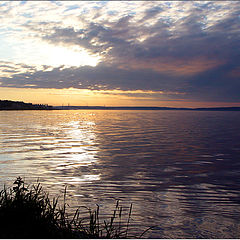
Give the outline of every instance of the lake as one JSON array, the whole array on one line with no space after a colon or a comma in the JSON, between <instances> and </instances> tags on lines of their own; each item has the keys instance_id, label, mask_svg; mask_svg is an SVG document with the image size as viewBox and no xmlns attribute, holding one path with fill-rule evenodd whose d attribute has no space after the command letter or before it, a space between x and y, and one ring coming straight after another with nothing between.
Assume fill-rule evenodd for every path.
<instances>
[{"instance_id":1,"label":"lake","mask_svg":"<svg viewBox=\"0 0 240 240\"><path fill-rule=\"evenodd\" d=\"M68 189L67 194L68 202L73 209L79 206L95 207L98 203L101 214L108 214L118 198L127 211L130 204L133 203L132 228L132 233L140 233L145 229L151 226L157 226L143 236L150 238L240 238L240 112L202 111L173 111L85 110L56 110L52 111L0 111L0 186L10 186L17 176L21 176L29 183L36 182L38 177L45 190L49 191L52 196L61 195L67 183Z\"/></svg>"}]
</instances>

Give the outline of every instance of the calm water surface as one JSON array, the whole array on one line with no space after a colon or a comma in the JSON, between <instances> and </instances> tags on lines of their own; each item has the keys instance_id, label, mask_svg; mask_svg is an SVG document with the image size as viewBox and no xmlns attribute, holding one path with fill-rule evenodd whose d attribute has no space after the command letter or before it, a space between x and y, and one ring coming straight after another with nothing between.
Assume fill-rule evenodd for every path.
<instances>
[{"instance_id":1,"label":"calm water surface","mask_svg":"<svg viewBox=\"0 0 240 240\"><path fill-rule=\"evenodd\" d=\"M157 225L155 229L147 233L144 237L155 238L240 238L240 112L224 112L162 111L135 111L75 110L63 111L0 111L0 181L1 187L5 184L10 185L17 176L23 176L27 182L35 181L39 178L45 189L49 190L52 195L60 195L67 183L70 205L74 208L81 205L92 207L99 203L102 214L109 213L109 209L113 208L116 199L120 199L125 209L133 202L132 232L140 232L150 226Z\"/></svg>"}]
</instances>

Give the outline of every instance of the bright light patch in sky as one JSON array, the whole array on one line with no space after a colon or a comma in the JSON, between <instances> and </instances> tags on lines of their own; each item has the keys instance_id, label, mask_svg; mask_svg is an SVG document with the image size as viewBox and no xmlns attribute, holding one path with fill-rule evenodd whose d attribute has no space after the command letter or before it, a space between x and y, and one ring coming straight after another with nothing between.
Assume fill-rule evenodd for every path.
<instances>
[{"instance_id":1,"label":"bright light patch in sky","mask_svg":"<svg viewBox=\"0 0 240 240\"><path fill-rule=\"evenodd\" d=\"M65 67L69 67L73 66L77 67L87 65L92 66L96 66L100 58L99 56L95 55L95 56L90 54L84 49L80 47L66 47L57 45L49 44L45 42L37 40L27 39L23 39L21 42L21 48L16 40L6 43L6 41L2 44L5 45L5 49L9 49L12 51L5 51L5 58L2 56L0 56L0 60L5 60L12 61L15 63L20 63L28 65L46 65L54 67L58 67L65 64Z\"/></svg>"},{"instance_id":2,"label":"bright light patch in sky","mask_svg":"<svg viewBox=\"0 0 240 240\"><path fill-rule=\"evenodd\" d=\"M65 65L65 67L69 67L73 66L77 67L87 65L92 66L96 66L98 62L99 58L100 57L89 55L86 50L82 49L76 49L59 46L54 46L46 43L42 43L36 48L32 47L31 50L35 49L35 51L31 53L27 50L30 48L26 49L25 49L27 53L25 58L22 62L26 64L44 65L48 65L54 67L58 67L62 65ZM16 55L15 61L19 62L21 61L21 57L18 51Z\"/></svg>"}]
</instances>

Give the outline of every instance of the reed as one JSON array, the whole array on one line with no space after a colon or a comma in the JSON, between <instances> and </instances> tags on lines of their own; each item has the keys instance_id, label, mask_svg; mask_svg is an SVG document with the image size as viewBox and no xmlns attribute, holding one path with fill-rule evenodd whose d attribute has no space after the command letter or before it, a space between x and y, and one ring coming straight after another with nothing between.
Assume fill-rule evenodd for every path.
<instances>
[{"instance_id":1,"label":"reed","mask_svg":"<svg viewBox=\"0 0 240 240\"><path fill-rule=\"evenodd\" d=\"M40 183L26 186L21 177L18 177L13 184L13 187L8 188L4 187L0 194L0 238L129 238L128 233L132 210L132 203L127 215L127 219L123 220L123 209L118 200L116 203L115 208L109 220L100 220L99 215L99 206L94 210L88 209L89 215L87 219L80 217L80 208L78 208L72 216L67 215L66 193L67 189L65 187L63 205L59 205L59 198L50 199L48 193L44 192Z\"/></svg>"}]
</instances>

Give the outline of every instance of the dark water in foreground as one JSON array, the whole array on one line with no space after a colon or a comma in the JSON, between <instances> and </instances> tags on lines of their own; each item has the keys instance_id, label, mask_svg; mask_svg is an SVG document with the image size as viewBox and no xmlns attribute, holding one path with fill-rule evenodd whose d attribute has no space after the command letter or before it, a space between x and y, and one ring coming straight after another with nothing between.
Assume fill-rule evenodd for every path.
<instances>
[{"instance_id":1,"label":"dark water in foreground","mask_svg":"<svg viewBox=\"0 0 240 240\"><path fill-rule=\"evenodd\" d=\"M81 205L93 207L98 202L101 212L107 214L114 205L116 199L120 199L124 207L133 202L133 232L140 232L150 226L157 225L156 229L148 232L145 237L154 238L240 238L240 112L216 112L168 111L129 111L74 110L70 111L0 111L0 184L11 184L17 176L24 176L27 182L35 181L39 177L45 189L49 190L52 195L59 194L68 183L68 195L70 206L75 207Z\"/></svg>"}]
</instances>

